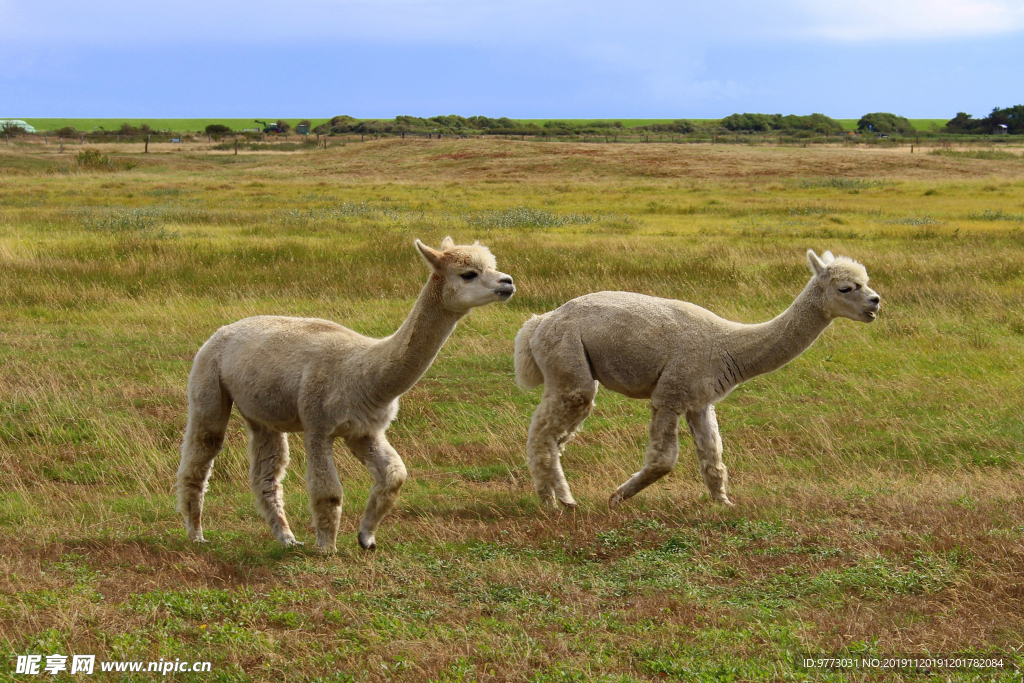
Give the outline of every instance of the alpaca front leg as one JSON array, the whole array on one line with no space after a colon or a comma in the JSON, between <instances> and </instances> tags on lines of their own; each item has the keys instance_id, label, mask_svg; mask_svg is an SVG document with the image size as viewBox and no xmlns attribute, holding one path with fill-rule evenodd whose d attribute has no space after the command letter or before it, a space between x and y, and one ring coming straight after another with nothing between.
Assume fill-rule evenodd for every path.
<instances>
[{"instance_id":1,"label":"alpaca front leg","mask_svg":"<svg viewBox=\"0 0 1024 683\"><path fill-rule=\"evenodd\" d=\"M645 456L645 466L618 488L609 500L609 506L613 508L667 474L672 470L678 459L678 428L680 413L676 411L652 406L652 420L650 426L650 441Z\"/></svg>"},{"instance_id":2,"label":"alpaca front leg","mask_svg":"<svg viewBox=\"0 0 1024 683\"><path fill-rule=\"evenodd\" d=\"M400 489L407 477L407 470L399 455L382 434L376 434L345 440L354 455L368 468L373 480L372 486L361 522L358 537L359 544L363 549L372 550L376 549L375 534L383 518L393 509Z\"/></svg>"},{"instance_id":3,"label":"alpaca front leg","mask_svg":"<svg viewBox=\"0 0 1024 683\"><path fill-rule=\"evenodd\" d=\"M697 450L702 477L712 497L716 500L728 506L733 505L727 495L728 471L722 460L723 447L714 406L709 405L699 411L687 411L686 419Z\"/></svg>"},{"instance_id":4,"label":"alpaca front leg","mask_svg":"<svg viewBox=\"0 0 1024 683\"><path fill-rule=\"evenodd\" d=\"M250 484L256 499L257 508L270 526L276 538L286 546L303 545L294 537L284 513L283 491L281 483L285 475L289 459L287 434L249 423L249 432Z\"/></svg>"},{"instance_id":5,"label":"alpaca front leg","mask_svg":"<svg viewBox=\"0 0 1024 683\"><path fill-rule=\"evenodd\" d=\"M332 453L333 436L326 436L307 432L305 440L307 456L307 488L312 516L312 522L316 532L316 549L322 552L336 552L336 541L340 522L343 491L338 476Z\"/></svg>"}]
</instances>

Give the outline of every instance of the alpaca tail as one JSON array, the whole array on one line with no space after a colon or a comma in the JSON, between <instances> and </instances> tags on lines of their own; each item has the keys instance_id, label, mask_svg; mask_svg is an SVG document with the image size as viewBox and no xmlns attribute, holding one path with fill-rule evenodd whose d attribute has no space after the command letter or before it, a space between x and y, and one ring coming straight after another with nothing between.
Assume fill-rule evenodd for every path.
<instances>
[{"instance_id":1,"label":"alpaca tail","mask_svg":"<svg viewBox=\"0 0 1024 683\"><path fill-rule=\"evenodd\" d=\"M544 383L544 378L530 347L530 339L543 317L534 315L530 318L516 335L514 346L514 361L516 381L521 388L528 390Z\"/></svg>"}]
</instances>

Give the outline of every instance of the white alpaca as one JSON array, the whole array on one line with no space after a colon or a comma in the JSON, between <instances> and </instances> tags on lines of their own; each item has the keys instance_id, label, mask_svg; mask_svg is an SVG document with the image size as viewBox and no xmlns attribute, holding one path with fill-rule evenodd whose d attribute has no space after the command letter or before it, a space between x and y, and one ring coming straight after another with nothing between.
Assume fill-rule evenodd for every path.
<instances>
[{"instance_id":1,"label":"white alpaca","mask_svg":"<svg viewBox=\"0 0 1024 683\"><path fill-rule=\"evenodd\" d=\"M545 383L542 400L532 417L527 444L527 459L537 493L545 504L576 505L559 462L562 448L590 412L599 383L628 397L651 399L652 417L644 467L616 490L609 502L612 508L670 472L678 460L678 424L684 414L696 445L702 477L714 499L732 506L726 492L727 476L714 406L737 385L756 376L776 370L806 350L837 316L871 323L880 307L880 297L867 286L868 276L862 264L827 252L821 259L810 249L807 254L813 277L791 306L774 320L759 324L743 324L725 320L694 304L624 292L600 292L573 299L556 310L527 320L515 339L515 367L517 382L526 389Z\"/></svg>"},{"instance_id":2,"label":"white alpaca","mask_svg":"<svg viewBox=\"0 0 1024 683\"><path fill-rule=\"evenodd\" d=\"M202 542L202 506L213 462L223 443L232 405L237 405L249 429L250 482L261 513L279 540L287 545L298 544L285 517L281 484L289 458L286 432L304 432L307 461L307 486L318 550L335 550L343 496L332 454L333 440L340 436L374 478L357 538L364 549L375 549L375 533L382 518L390 511L407 474L403 461L385 438L385 431L398 412L398 397L408 391L428 368L461 317L475 307L509 299L515 291L512 277L497 271L494 258L483 245L457 246L446 237L440 251L415 243L432 272L408 318L394 334L384 339L370 339L328 320L271 316L250 317L219 329L198 351L188 382L189 416L177 478L178 506L191 541Z\"/></svg>"}]
</instances>

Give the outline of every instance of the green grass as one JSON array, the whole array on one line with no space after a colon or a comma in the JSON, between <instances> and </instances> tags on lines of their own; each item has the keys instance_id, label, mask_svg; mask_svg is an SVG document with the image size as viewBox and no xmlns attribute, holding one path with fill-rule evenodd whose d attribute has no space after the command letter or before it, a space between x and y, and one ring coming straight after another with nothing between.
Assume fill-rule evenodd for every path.
<instances>
[{"instance_id":1,"label":"green grass","mask_svg":"<svg viewBox=\"0 0 1024 683\"><path fill-rule=\"evenodd\" d=\"M275 154L257 148L235 155L200 147L144 154L113 145L105 153L139 163L131 170L58 172L69 156L41 145L0 147L0 548L0 679L11 678L15 654L85 653L103 660L211 660L213 680L391 681L928 680L923 674L806 670L796 660L799 653L876 654L1019 653L1024 625L1019 579L1024 571L1024 397L1024 166L990 158L936 156L895 149L543 144L469 140L392 140ZM280 547L256 513L247 480L244 430L235 416L207 498L207 546L188 544L171 496L192 355L218 326L252 314L323 316L375 337L398 327L427 276L412 239L436 245L447 235L488 245L520 289L510 302L479 309L464 319L426 375L406 396L388 435L411 471L394 514L382 524L375 555L359 551L354 535L370 478L339 442L335 455L346 496L337 556ZM522 393L512 383L511 341L524 319L586 292L620 288L692 301L733 319L755 323L780 313L807 282L807 248L853 256L864 263L885 303L877 323L838 321L809 350L782 370L742 385L718 406L735 509L714 505L703 489L685 429L677 470L612 512L606 498L642 461L649 407L606 390L562 461L580 506L573 514L540 509L523 460L526 431L540 392ZM310 545L302 439L294 438L285 499L292 527ZM950 681L978 680L961 670Z\"/></svg>"}]
</instances>

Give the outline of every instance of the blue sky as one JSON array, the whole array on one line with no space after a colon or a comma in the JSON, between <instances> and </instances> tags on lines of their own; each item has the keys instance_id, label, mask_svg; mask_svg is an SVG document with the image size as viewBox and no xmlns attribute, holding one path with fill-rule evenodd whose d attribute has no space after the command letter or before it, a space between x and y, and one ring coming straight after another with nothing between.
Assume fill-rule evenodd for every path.
<instances>
[{"instance_id":1,"label":"blue sky","mask_svg":"<svg viewBox=\"0 0 1024 683\"><path fill-rule=\"evenodd\" d=\"M1024 103L1024 0L891 0L887 2L788 0L778 2L735 0L726 3L637 1L491 2L484 0L308 0L299 4L258 0L180 0L174 4L0 0L0 117L325 117L344 113L358 117L429 116L449 113L527 118L716 118L735 112L824 113L837 118L855 118L872 111L890 111L912 118L950 118L961 110L981 117L994 108Z\"/></svg>"}]
</instances>

